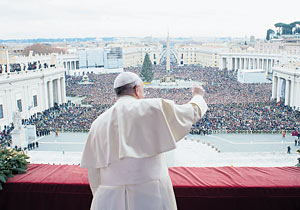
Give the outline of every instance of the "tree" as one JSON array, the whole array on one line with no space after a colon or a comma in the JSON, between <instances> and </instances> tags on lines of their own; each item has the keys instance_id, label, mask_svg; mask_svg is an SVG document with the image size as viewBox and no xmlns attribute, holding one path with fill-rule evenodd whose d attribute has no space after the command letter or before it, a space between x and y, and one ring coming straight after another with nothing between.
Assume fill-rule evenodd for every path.
<instances>
[{"instance_id":1,"label":"tree","mask_svg":"<svg viewBox=\"0 0 300 210\"><path fill-rule=\"evenodd\" d=\"M292 28L293 28L290 24L280 23L276 23L274 26L277 28L279 28L277 32L277 35L279 35L292 34Z\"/></svg>"},{"instance_id":2,"label":"tree","mask_svg":"<svg viewBox=\"0 0 300 210\"><path fill-rule=\"evenodd\" d=\"M270 29L268 29L267 32L266 40L270 40L271 37L270 36L271 34L275 34L274 30Z\"/></svg>"},{"instance_id":3,"label":"tree","mask_svg":"<svg viewBox=\"0 0 300 210\"><path fill-rule=\"evenodd\" d=\"M290 23L290 25L292 28L293 35L294 34L300 34L300 26L299 28L300 24L300 21L296 21L292 23Z\"/></svg>"},{"instance_id":4,"label":"tree","mask_svg":"<svg viewBox=\"0 0 300 210\"><path fill-rule=\"evenodd\" d=\"M283 27L282 34L283 35L288 35L292 34L292 26L291 26L288 24L287 24Z\"/></svg>"},{"instance_id":5,"label":"tree","mask_svg":"<svg viewBox=\"0 0 300 210\"><path fill-rule=\"evenodd\" d=\"M141 77L144 82L151 82L153 78L152 65L152 64L149 57L148 53L146 53L143 64L142 68Z\"/></svg>"}]
</instances>

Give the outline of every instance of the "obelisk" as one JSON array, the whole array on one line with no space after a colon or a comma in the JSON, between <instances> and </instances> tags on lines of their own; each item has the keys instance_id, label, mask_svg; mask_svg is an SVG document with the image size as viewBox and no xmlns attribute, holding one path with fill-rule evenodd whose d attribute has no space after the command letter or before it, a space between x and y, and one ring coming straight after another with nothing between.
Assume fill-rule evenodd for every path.
<instances>
[{"instance_id":1,"label":"obelisk","mask_svg":"<svg viewBox=\"0 0 300 210\"><path fill-rule=\"evenodd\" d=\"M166 55L167 53L166 57L167 55L166 60L166 70L168 74L170 71L170 44L169 37L169 33L168 31L167 42L167 46Z\"/></svg>"}]
</instances>

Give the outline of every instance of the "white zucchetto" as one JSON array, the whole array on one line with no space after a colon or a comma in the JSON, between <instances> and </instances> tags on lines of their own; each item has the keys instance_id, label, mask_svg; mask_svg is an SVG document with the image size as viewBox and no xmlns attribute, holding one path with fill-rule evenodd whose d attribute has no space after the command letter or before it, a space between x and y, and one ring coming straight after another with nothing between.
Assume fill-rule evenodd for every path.
<instances>
[{"instance_id":1,"label":"white zucchetto","mask_svg":"<svg viewBox=\"0 0 300 210\"><path fill-rule=\"evenodd\" d=\"M116 88L132 83L140 80L140 78L137 74L130 72L123 72L119 74L116 78L114 82L114 88Z\"/></svg>"}]
</instances>

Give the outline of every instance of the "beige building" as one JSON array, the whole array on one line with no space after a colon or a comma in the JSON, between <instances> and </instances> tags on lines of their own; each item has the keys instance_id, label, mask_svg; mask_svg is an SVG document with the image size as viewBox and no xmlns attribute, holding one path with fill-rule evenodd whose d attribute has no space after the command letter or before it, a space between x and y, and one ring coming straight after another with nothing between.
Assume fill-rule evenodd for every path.
<instances>
[{"instance_id":1,"label":"beige building","mask_svg":"<svg viewBox=\"0 0 300 210\"><path fill-rule=\"evenodd\" d=\"M143 64L143 63L146 53L148 53L151 61L153 65L157 65L160 64L160 60L162 55L163 50L163 46L161 45L126 45L128 46L123 46L123 66L124 68L129 67L136 67Z\"/></svg>"},{"instance_id":2,"label":"beige building","mask_svg":"<svg viewBox=\"0 0 300 210\"><path fill-rule=\"evenodd\" d=\"M276 54L285 53L289 55L300 55L300 35L283 35L279 38L281 39L273 39L270 41L262 41L256 42L255 47L255 51L258 52L263 53Z\"/></svg>"},{"instance_id":3,"label":"beige building","mask_svg":"<svg viewBox=\"0 0 300 210\"><path fill-rule=\"evenodd\" d=\"M174 50L176 52L177 58L177 63L180 65L198 65L210 67L218 67L219 65L219 52L223 50L221 49L224 49L219 46L196 45L195 45L175 45Z\"/></svg>"}]
</instances>

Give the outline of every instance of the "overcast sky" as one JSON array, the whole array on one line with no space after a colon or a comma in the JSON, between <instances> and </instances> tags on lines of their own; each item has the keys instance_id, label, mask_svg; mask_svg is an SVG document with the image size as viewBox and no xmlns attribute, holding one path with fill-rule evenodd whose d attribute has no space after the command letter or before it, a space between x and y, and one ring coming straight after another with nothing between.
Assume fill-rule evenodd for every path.
<instances>
[{"instance_id":1,"label":"overcast sky","mask_svg":"<svg viewBox=\"0 0 300 210\"><path fill-rule=\"evenodd\" d=\"M294 21L300 21L300 17L299 12L300 4L298 0L286 0L282 1L268 0L250 0L246 1L240 0L209 0L205 1L199 0L88 0L0 0L0 39L45 38L78 37L131 36L145 37L143 36L165 37L169 29L170 37L195 37L212 36L223 37L227 36L236 37L242 37L254 35L258 38L264 38L268 28L274 29L274 24L278 22L290 23Z\"/></svg>"}]
</instances>

